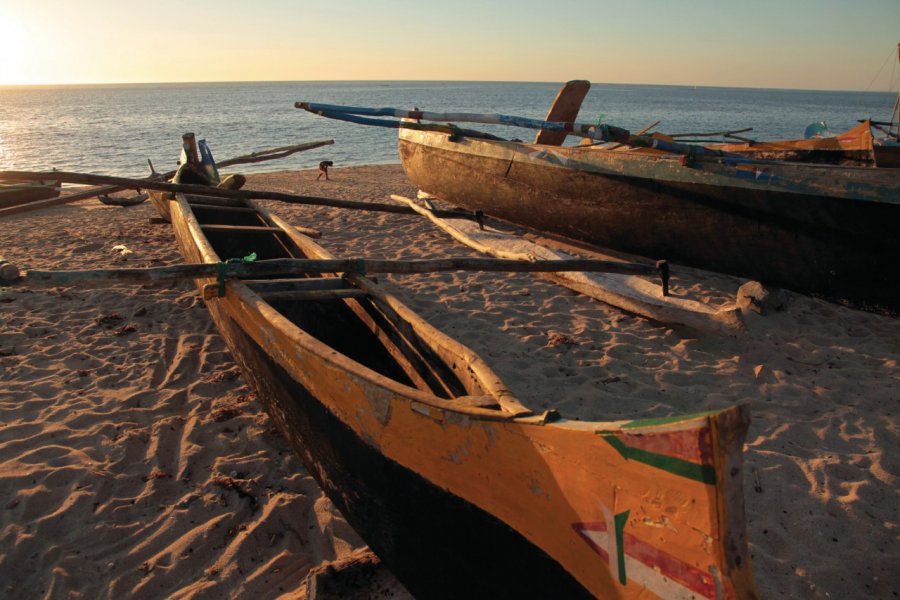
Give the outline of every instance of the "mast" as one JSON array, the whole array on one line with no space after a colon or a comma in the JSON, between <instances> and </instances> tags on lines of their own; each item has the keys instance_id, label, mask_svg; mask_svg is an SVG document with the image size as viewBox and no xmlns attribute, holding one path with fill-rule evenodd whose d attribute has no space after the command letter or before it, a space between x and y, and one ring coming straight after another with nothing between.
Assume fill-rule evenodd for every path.
<instances>
[{"instance_id":1,"label":"mast","mask_svg":"<svg viewBox=\"0 0 900 600\"><path fill-rule=\"evenodd\" d=\"M889 136L894 138L895 141L900 141L900 88L898 88L898 95L894 105L890 120L888 124L887 132ZM898 43L898 62L900 62L900 43Z\"/></svg>"}]
</instances>

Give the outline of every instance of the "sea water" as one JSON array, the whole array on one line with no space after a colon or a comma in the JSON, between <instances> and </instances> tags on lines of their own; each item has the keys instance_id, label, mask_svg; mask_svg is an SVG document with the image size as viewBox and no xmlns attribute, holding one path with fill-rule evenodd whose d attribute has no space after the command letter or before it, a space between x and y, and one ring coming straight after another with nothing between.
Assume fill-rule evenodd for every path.
<instances>
[{"instance_id":1,"label":"sea water","mask_svg":"<svg viewBox=\"0 0 900 600\"><path fill-rule=\"evenodd\" d=\"M439 111L499 113L543 119L559 88L559 83L417 82L386 81L382 82L283 82L14 87L0 87L0 170L63 170L138 177L148 174L148 158L159 172L174 169L180 150L181 134L189 131L208 141L219 160L262 150L317 140L333 139L335 144L272 162L241 166L243 172L309 168L326 159L334 161L335 167L399 162L395 130L337 122L293 108L296 101ZM660 119L655 130L667 133L693 133L752 128L752 132L741 134L757 140L799 138L811 122L824 121L833 133L851 128L862 118L887 119L896 98L892 93L610 84L594 84L581 109L578 121L614 125L636 131ZM534 131L493 126L470 125L502 137L532 140Z\"/></svg>"}]
</instances>

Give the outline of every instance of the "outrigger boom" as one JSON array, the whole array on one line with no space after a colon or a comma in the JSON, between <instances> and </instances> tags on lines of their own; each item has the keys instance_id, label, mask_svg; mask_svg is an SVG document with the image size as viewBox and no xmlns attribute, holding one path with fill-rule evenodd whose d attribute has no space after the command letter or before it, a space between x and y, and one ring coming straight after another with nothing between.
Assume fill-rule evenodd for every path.
<instances>
[{"instance_id":1,"label":"outrigger boom","mask_svg":"<svg viewBox=\"0 0 900 600\"><path fill-rule=\"evenodd\" d=\"M430 129L430 124L409 124L403 121L395 121L384 119L371 119L363 117L394 117L405 119L450 122L464 122L510 126L531 129L559 132L596 141L621 143L637 147L648 147L671 153L692 156L709 156L720 157L729 155L723 152L696 145L678 143L649 136L632 134L629 130L611 125L547 121L524 117L498 114L454 112L442 113L417 110L407 111L389 107L373 108L302 102L295 102L295 107L329 118L362 124L392 128Z\"/></svg>"}]
</instances>

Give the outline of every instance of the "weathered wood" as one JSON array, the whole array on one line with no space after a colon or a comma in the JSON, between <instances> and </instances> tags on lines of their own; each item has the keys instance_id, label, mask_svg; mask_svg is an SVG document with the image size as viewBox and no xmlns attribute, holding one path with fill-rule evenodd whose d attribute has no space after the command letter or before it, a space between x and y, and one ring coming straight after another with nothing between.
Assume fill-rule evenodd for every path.
<instances>
[{"instance_id":1,"label":"weathered wood","mask_svg":"<svg viewBox=\"0 0 900 600\"><path fill-rule=\"evenodd\" d=\"M732 336L742 336L748 333L739 310L733 307L719 309L685 298L665 296L661 293L659 285L636 276L617 274L593 274L574 272L538 273L541 277L617 308L669 325L683 325L701 331ZM570 259L572 255L508 234L496 230L484 231L465 221L450 222L433 216L428 209L417 208L435 224L458 241L483 253L496 257L532 261L539 259L562 260ZM390 198L416 206L415 201L393 194ZM591 258L611 261L610 256L603 256L593 251Z\"/></svg>"},{"instance_id":2,"label":"weathered wood","mask_svg":"<svg viewBox=\"0 0 900 600\"><path fill-rule=\"evenodd\" d=\"M273 422L344 516L416 597L438 599L519 597L566 598L726 597L749 600L754 594L743 509L741 451L749 417L745 406L684 417L643 421L585 422L529 411L474 352L440 332L359 273L347 273L348 282L370 294L370 300L270 305L240 281L227 282L225 296L207 303L213 321ZM209 262L233 251L227 239L206 240L183 195L171 204L175 235L186 262ZM286 229L285 253L325 260L334 257L292 229ZM453 372L464 389L446 395L428 383L432 372L406 378L407 369L421 365L438 373ZM403 362L390 344L403 351L413 347L419 357ZM262 221L272 225L272 217L260 206ZM522 573L540 573L540 577L522 577ZM356 309L366 310L367 322Z\"/></svg>"},{"instance_id":3,"label":"weathered wood","mask_svg":"<svg viewBox=\"0 0 900 600\"><path fill-rule=\"evenodd\" d=\"M349 289L317 290L295 290L273 291L262 292L258 294L266 301L282 300L299 301L318 301L352 299L361 299L366 297L366 293L360 289L347 288ZM211 289L212 297L216 297L217 287L215 284L208 284ZM207 289L205 285L204 290L204 297L206 297Z\"/></svg>"},{"instance_id":4,"label":"weathered wood","mask_svg":"<svg viewBox=\"0 0 900 600\"><path fill-rule=\"evenodd\" d=\"M412 274L451 271L510 272L535 272L582 271L653 275L656 269L648 265L579 259L560 261L551 260L528 262L486 258L453 257L441 259L400 260L358 258L322 260L300 259L276 259L245 263L189 264L161 267L56 271L28 271L18 282L27 285L75 285L94 282L127 283L155 283L186 279L221 276L225 278L256 277L271 275L326 273L383 273Z\"/></svg>"},{"instance_id":5,"label":"weathered wood","mask_svg":"<svg viewBox=\"0 0 900 600\"><path fill-rule=\"evenodd\" d=\"M448 223L443 219L437 216L432 209L420 207L411 199L398 195L391 195L390 197L395 200L404 203L409 206L419 214L429 219L432 223L458 241L480 252L502 259L533 261L537 259L534 255L520 252L508 251L491 247L476 240Z\"/></svg>"},{"instance_id":6,"label":"weathered wood","mask_svg":"<svg viewBox=\"0 0 900 600\"><path fill-rule=\"evenodd\" d=\"M201 209L214 210L220 212L239 212L254 213L257 211L251 207L242 206L220 205L212 203L194 202L190 202L192 209Z\"/></svg>"},{"instance_id":7,"label":"weathered wood","mask_svg":"<svg viewBox=\"0 0 900 600\"><path fill-rule=\"evenodd\" d=\"M776 286L852 301L857 305L900 310L900 296L893 275L893 258L900 250L900 200L897 196L900 172L892 170L769 161L763 164L730 159L693 161L659 153L606 151L601 147L564 146L543 152L528 144L474 140L456 144L447 135L401 130L398 149L407 175L416 186L455 206L484 210L485 214L514 223L642 256L664 256L675 263L757 279Z\"/></svg>"},{"instance_id":8,"label":"weathered wood","mask_svg":"<svg viewBox=\"0 0 900 600\"><path fill-rule=\"evenodd\" d=\"M268 218L277 226L282 228L288 236L292 230L300 233L311 238L318 239L322 237L322 233L317 229L291 224L280 217L267 212Z\"/></svg>"},{"instance_id":9,"label":"weathered wood","mask_svg":"<svg viewBox=\"0 0 900 600\"><path fill-rule=\"evenodd\" d=\"M202 201L209 204L209 197L216 197L239 200L257 199L274 200L292 204L323 206L404 214L415 214L407 207L397 205L344 200L255 190L230 190L192 184L176 184L159 181L142 180L129 178L56 171L48 172L0 171L0 179L7 179L13 181L29 181L46 179L51 175L64 183L101 184L129 187L139 187L143 189L192 194L208 197Z\"/></svg>"},{"instance_id":10,"label":"weathered wood","mask_svg":"<svg viewBox=\"0 0 900 600\"><path fill-rule=\"evenodd\" d=\"M544 120L550 122L575 122L584 99L590 89L591 83L585 80L574 80L565 83L560 89ZM542 129L536 134L534 143L539 144L561 146L567 137L564 132L550 131Z\"/></svg>"},{"instance_id":11,"label":"weathered wood","mask_svg":"<svg viewBox=\"0 0 900 600\"><path fill-rule=\"evenodd\" d=\"M233 233L281 233L282 229L278 227L264 226L227 225L221 224L205 224L200 227L206 232Z\"/></svg>"}]
</instances>

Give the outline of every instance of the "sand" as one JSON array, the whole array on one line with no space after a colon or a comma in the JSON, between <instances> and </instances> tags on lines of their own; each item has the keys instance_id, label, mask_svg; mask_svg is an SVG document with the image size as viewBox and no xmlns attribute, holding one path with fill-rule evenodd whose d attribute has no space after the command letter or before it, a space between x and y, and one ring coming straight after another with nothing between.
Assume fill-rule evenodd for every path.
<instances>
[{"instance_id":1,"label":"sand","mask_svg":"<svg viewBox=\"0 0 900 600\"><path fill-rule=\"evenodd\" d=\"M306 597L311 577L329 564L353 562L366 548L279 437L229 356L191 284L153 288L0 290L0 595L9 598ZM897 597L900 591L898 406L900 402L900 320L793 294L786 310L765 316L745 314L752 337L737 339L654 323L599 303L532 275L448 274L379 277L390 290L440 328L481 354L521 400L535 409L556 408L565 415L596 420L666 415L750 403L753 416L745 450L745 500L755 578L762 597L816 598ZM35 269L176 264L180 261L168 225L149 225L150 204L118 209L93 200L4 219L0 255ZM476 256L420 217L269 203L270 209L290 222L322 230L321 244L339 256L404 257ZM413 197L416 192L397 165L331 169L331 181L315 181L315 170L252 175L248 185L260 189L386 202L390 193ZM717 307L732 302L741 279L682 268L674 270L673 291ZM391 583L390 596L406 596Z\"/></svg>"}]
</instances>

